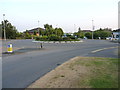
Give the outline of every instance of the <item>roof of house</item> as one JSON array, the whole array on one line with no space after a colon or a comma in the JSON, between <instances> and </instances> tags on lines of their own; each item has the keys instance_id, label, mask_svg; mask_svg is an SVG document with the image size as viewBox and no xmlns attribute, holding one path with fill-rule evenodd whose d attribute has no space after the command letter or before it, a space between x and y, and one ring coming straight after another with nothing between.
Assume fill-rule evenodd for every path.
<instances>
[{"instance_id":1,"label":"roof of house","mask_svg":"<svg viewBox=\"0 0 120 90\"><path fill-rule=\"evenodd\" d=\"M38 31L38 29L45 30L44 28L33 28L35 29L28 30L28 32L33 33L34 31Z\"/></svg>"},{"instance_id":2,"label":"roof of house","mask_svg":"<svg viewBox=\"0 0 120 90\"><path fill-rule=\"evenodd\" d=\"M93 32L90 30L81 30L84 32Z\"/></svg>"}]
</instances>

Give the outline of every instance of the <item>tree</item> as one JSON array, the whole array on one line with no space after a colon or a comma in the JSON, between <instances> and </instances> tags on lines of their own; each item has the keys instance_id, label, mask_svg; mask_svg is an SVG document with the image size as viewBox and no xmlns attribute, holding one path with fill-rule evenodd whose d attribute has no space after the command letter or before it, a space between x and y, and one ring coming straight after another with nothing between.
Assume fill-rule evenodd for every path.
<instances>
[{"instance_id":1,"label":"tree","mask_svg":"<svg viewBox=\"0 0 120 90\"><path fill-rule=\"evenodd\" d=\"M62 29L63 28L55 28L55 34L58 36L62 37L64 33Z\"/></svg>"},{"instance_id":2,"label":"tree","mask_svg":"<svg viewBox=\"0 0 120 90\"><path fill-rule=\"evenodd\" d=\"M79 26L78 31L79 34L81 32L81 28Z\"/></svg>"},{"instance_id":3,"label":"tree","mask_svg":"<svg viewBox=\"0 0 120 90\"><path fill-rule=\"evenodd\" d=\"M24 38L27 39L31 39L32 37L29 33L27 29L24 33Z\"/></svg>"},{"instance_id":4,"label":"tree","mask_svg":"<svg viewBox=\"0 0 120 90\"><path fill-rule=\"evenodd\" d=\"M41 27L39 30L39 35L43 36L44 34L45 36L45 32L44 29L43 31Z\"/></svg>"},{"instance_id":5,"label":"tree","mask_svg":"<svg viewBox=\"0 0 120 90\"><path fill-rule=\"evenodd\" d=\"M74 36L77 36L79 38L84 38L84 34L80 27L78 28L78 32L76 32L75 31Z\"/></svg>"},{"instance_id":6,"label":"tree","mask_svg":"<svg viewBox=\"0 0 120 90\"><path fill-rule=\"evenodd\" d=\"M99 30L94 31L94 39L99 39L97 38L101 37L101 39L106 39L106 37L110 37L112 33L112 30L108 28L103 28L105 29L100 28Z\"/></svg>"},{"instance_id":7,"label":"tree","mask_svg":"<svg viewBox=\"0 0 120 90\"><path fill-rule=\"evenodd\" d=\"M37 33L38 32L34 31L33 35L36 35ZM26 32L27 32L27 31L26 30Z\"/></svg>"},{"instance_id":8,"label":"tree","mask_svg":"<svg viewBox=\"0 0 120 90\"><path fill-rule=\"evenodd\" d=\"M6 38L9 39L16 39L18 31L17 31L16 27L11 24L8 20L4 20L3 22L2 20L2 38L4 38L4 26L5 28Z\"/></svg>"},{"instance_id":9,"label":"tree","mask_svg":"<svg viewBox=\"0 0 120 90\"><path fill-rule=\"evenodd\" d=\"M52 25L46 24L44 25L45 31L46 29L45 35L49 36L49 35L53 34L54 30L52 27Z\"/></svg>"},{"instance_id":10,"label":"tree","mask_svg":"<svg viewBox=\"0 0 120 90\"><path fill-rule=\"evenodd\" d=\"M53 25L45 24L44 26L45 30L44 35L51 36L49 35L54 34L58 36L62 37L64 33L62 29L63 28L55 28L55 29L51 26Z\"/></svg>"},{"instance_id":11,"label":"tree","mask_svg":"<svg viewBox=\"0 0 120 90\"><path fill-rule=\"evenodd\" d=\"M89 39L92 39L92 33L91 32L87 32L86 34L85 32L85 36Z\"/></svg>"}]
</instances>

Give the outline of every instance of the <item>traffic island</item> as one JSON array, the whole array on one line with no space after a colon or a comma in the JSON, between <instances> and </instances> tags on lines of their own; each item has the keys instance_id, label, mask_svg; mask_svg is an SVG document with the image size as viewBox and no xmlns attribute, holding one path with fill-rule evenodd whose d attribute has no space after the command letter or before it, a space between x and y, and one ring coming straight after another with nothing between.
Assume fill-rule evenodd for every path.
<instances>
[{"instance_id":1,"label":"traffic island","mask_svg":"<svg viewBox=\"0 0 120 90\"><path fill-rule=\"evenodd\" d=\"M118 88L118 59L112 58L107 58L89 57L76 57L72 59L59 66L36 81L29 86L28 89L31 88Z\"/></svg>"}]
</instances>

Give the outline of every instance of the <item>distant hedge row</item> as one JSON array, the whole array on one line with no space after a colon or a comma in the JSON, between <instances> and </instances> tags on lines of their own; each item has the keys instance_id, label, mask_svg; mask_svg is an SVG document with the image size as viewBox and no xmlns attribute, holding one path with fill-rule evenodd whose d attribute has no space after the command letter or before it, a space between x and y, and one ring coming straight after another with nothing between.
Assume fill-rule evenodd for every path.
<instances>
[{"instance_id":1,"label":"distant hedge row","mask_svg":"<svg viewBox=\"0 0 120 90\"><path fill-rule=\"evenodd\" d=\"M48 36L36 37L35 40L40 41L80 41L78 39L73 36L69 37L62 37L55 35L52 35Z\"/></svg>"}]
</instances>

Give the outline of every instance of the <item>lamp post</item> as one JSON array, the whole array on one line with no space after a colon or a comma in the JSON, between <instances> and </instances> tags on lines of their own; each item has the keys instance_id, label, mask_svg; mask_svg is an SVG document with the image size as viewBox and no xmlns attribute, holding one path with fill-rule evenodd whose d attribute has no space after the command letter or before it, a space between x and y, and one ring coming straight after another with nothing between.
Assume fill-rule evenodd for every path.
<instances>
[{"instance_id":1,"label":"lamp post","mask_svg":"<svg viewBox=\"0 0 120 90\"><path fill-rule=\"evenodd\" d=\"M39 34L39 19L38 21L38 36Z\"/></svg>"},{"instance_id":2,"label":"lamp post","mask_svg":"<svg viewBox=\"0 0 120 90\"><path fill-rule=\"evenodd\" d=\"M5 14L3 14L3 22L4 26L3 24L4 28L4 39L6 42L6 37L5 26Z\"/></svg>"},{"instance_id":3,"label":"lamp post","mask_svg":"<svg viewBox=\"0 0 120 90\"><path fill-rule=\"evenodd\" d=\"M118 29L120 29L120 0L118 3Z\"/></svg>"},{"instance_id":4,"label":"lamp post","mask_svg":"<svg viewBox=\"0 0 120 90\"><path fill-rule=\"evenodd\" d=\"M57 34L57 28L56 30L56 36ZM58 25L57 23L56 27L56 29Z\"/></svg>"},{"instance_id":5,"label":"lamp post","mask_svg":"<svg viewBox=\"0 0 120 90\"><path fill-rule=\"evenodd\" d=\"M92 41L94 38L93 34L94 30L94 23L93 25L94 20L92 20Z\"/></svg>"},{"instance_id":6,"label":"lamp post","mask_svg":"<svg viewBox=\"0 0 120 90\"><path fill-rule=\"evenodd\" d=\"M74 23L74 32L72 33L74 33L76 29L76 25Z\"/></svg>"}]
</instances>

